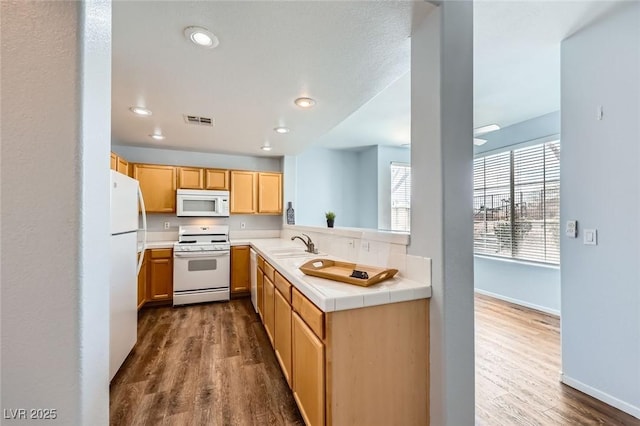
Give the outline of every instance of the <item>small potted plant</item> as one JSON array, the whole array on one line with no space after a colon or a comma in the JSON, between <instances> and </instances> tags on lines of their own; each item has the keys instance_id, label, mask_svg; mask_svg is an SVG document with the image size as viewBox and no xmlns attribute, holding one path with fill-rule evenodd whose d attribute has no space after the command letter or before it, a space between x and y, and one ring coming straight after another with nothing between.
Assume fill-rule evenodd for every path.
<instances>
[{"instance_id":1,"label":"small potted plant","mask_svg":"<svg viewBox=\"0 0 640 426\"><path fill-rule=\"evenodd\" d=\"M326 221L327 221L327 225L329 228L333 228L334 227L335 213L331 211L329 211L325 213Z\"/></svg>"}]
</instances>

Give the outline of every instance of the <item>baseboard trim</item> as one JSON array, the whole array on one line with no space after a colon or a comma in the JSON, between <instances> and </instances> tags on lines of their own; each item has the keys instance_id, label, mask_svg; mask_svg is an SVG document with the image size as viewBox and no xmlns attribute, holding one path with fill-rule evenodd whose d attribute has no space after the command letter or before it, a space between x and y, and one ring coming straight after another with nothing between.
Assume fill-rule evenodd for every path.
<instances>
[{"instance_id":1,"label":"baseboard trim","mask_svg":"<svg viewBox=\"0 0 640 426\"><path fill-rule=\"evenodd\" d=\"M607 404L633 416L640 419L640 407L636 407L628 403L583 383L577 380L571 378L562 373L561 376L561 382L567 385L606 403Z\"/></svg>"},{"instance_id":2,"label":"baseboard trim","mask_svg":"<svg viewBox=\"0 0 640 426\"><path fill-rule=\"evenodd\" d=\"M530 303L517 299L508 297L500 294L494 293L484 290L475 288L474 291L479 294L495 298L526 307L535 310L555 316L560 317L560 311L549 308L542 306Z\"/></svg>"}]
</instances>

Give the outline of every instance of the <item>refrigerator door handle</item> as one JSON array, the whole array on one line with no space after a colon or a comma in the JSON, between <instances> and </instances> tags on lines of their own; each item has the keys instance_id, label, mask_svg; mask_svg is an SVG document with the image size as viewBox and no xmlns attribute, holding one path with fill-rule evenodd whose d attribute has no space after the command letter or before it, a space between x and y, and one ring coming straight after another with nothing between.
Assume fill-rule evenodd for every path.
<instances>
[{"instance_id":1,"label":"refrigerator door handle","mask_svg":"<svg viewBox=\"0 0 640 426\"><path fill-rule=\"evenodd\" d=\"M143 197L140 185L136 188L138 189L138 198L141 209L142 219L142 224L143 236L141 256L139 258L137 269L137 275L139 275L142 265L147 244L147 224L146 211Z\"/></svg>"}]
</instances>

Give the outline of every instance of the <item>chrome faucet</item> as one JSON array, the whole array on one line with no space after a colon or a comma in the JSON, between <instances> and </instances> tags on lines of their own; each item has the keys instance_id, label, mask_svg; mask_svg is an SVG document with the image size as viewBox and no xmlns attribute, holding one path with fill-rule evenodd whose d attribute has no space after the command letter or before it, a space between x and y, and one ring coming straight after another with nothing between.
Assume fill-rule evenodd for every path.
<instances>
[{"instance_id":1,"label":"chrome faucet","mask_svg":"<svg viewBox=\"0 0 640 426\"><path fill-rule=\"evenodd\" d=\"M318 250L316 249L314 244L309 236L305 234L301 234L307 238L307 242L301 237L296 235L291 238L292 241L296 239L300 239L305 245L307 247L306 252L314 254L318 254Z\"/></svg>"}]
</instances>

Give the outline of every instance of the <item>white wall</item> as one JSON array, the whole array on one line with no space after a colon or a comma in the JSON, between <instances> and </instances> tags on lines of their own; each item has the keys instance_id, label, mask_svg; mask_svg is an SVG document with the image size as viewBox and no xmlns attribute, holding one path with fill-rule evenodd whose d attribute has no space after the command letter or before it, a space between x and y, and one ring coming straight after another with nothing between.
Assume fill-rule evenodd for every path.
<instances>
[{"instance_id":1,"label":"white wall","mask_svg":"<svg viewBox=\"0 0 640 426\"><path fill-rule=\"evenodd\" d=\"M476 292L487 295L555 315L560 315L560 268L555 266L544 266L531 263L521 262L505 259L499 259L480 256L474 256L474 286Z\"/></svg>"},{"instance_id":2,"label":"white wall","mask_svg":"<svg viewBox=\"0 0 640 426\"><path fill-rule=\"evenodd\" d=\"M378 179L378 146L371 146L360 151L358 155L359 179L358 189L359 199L359 222L357 226L363 228L376 229L378 226L378 210L379 206L378 199L377 183Z\"/></svg>"},{"instance_id":3,"label":"white wall","mask_svg":"<svg viewBox=\"0 0 640 426\"><path fill-rule=\"evenodd\" d=\"M430 400L432 425L474 425L474 368L473 279L472 178L473 78L472 74L473 18L473 2L444 2L421 23L415 27L412 37L412 146L411 150L412 178L412 213L410 254L432 258L432 297L430 301Z\"/></svg>"},{"instance_id":4,"label":"white wall","mask_svg":"<svg viewBox=\"0 0 640 426\"><path fill-rule=\"evenodd\" d=\"M640 418L640 238L640 97L640 3L630 2L617 9L613 13L562 42L561 81L562 138L561 220L578 219L580 233L577 239L561 238L562 320L562 365L564 382ZM590 246L582 244L583 230L595 227L598 231L598 245ZM601 104L605 114L601 121L596 119L596 110Z\"/></svg>"},{"instance_id":5,"label":"white wall","mask_svg":"<svg viewBox=\"0 0 640 426\"><path fill-rule=\"evenodd\" d=\"M514 124L480 136L478 137L488 141L480 146L474 146L474 152L476 155L491 151L504 151L510 146L519 143L536 140L544 137L558 135L560 132L561 116L560 111L555 111L550 113Z\"/></svg>"},{"instance_id":6,"label":"white wall","mask_svg":"<svg viewBox=\"0 0 640 426\"><path fill-rule=\"evenodd\" d=\"M476 257L474 261L474 286L477 292L495 297L556 315L560 315L560 268L507 260L498 258ZM515 124L487 134L480 137L488 140L483 146L474 146L475 156L482 156L513 149L513 145L532 143L542 143L559 137L560 131L560 110L551 113Z\"/></svg>"},{"instance_id":7,"label":"white wall","mask_svg":"<svg viewBox=\"0 0 640 426\"><path fill-rule=\"evenodd\" d=\"M326 226L325 212L332 211L336 213L335 226L348 227L359 227L358 204L358 165L356 152L321 148L311 148L296 157L296 163L297 172L296 179L296 224L315 226Z\"/></svg>"},{"instance_id":8,"label":"white wall","mask_svg":"<svg viewBox=\"0 0 640 426\"><path fill-rule=\"evenodd\" d=\"M149 163L201 167L263 171L274 171L278 172L282 171L282 161L281 157L265 157L208 153L163 149L137 147L113 144L112 151L132 162L144 162Z\"/></svg>"},{"instance_id":9,"label":"white wall","mask_svg":"<svg viewBox=\"0 0 640 426\"><path fill-rule=\"evenodd\" d=\"M106 1L86 3L2 1L1 5L2 69L2 168L1 172L2 232L2 408L49 408L57 410L57 419L47 424L108 424L109 208L109 162L111 51L111 3ZM19 424L40 424L42 420L28 421Z\"/></svg>"},{"instance_id":10,"label":"white wall","mask_svg":"<svg viewBox=\"0 0 640 426\"><path fill-rule=\"evenodd\" d=\"M332 210L337 214L336 226L389 230L391 225L390 176L390 162L410 162L410 149L387 146L371 146L358 150L344 150L317 148L310 149L297 156L295 162L296 178L297 224L313 226L322 226L325 222L323 213L328 210Z\"/></svg>"}]
</instances>

